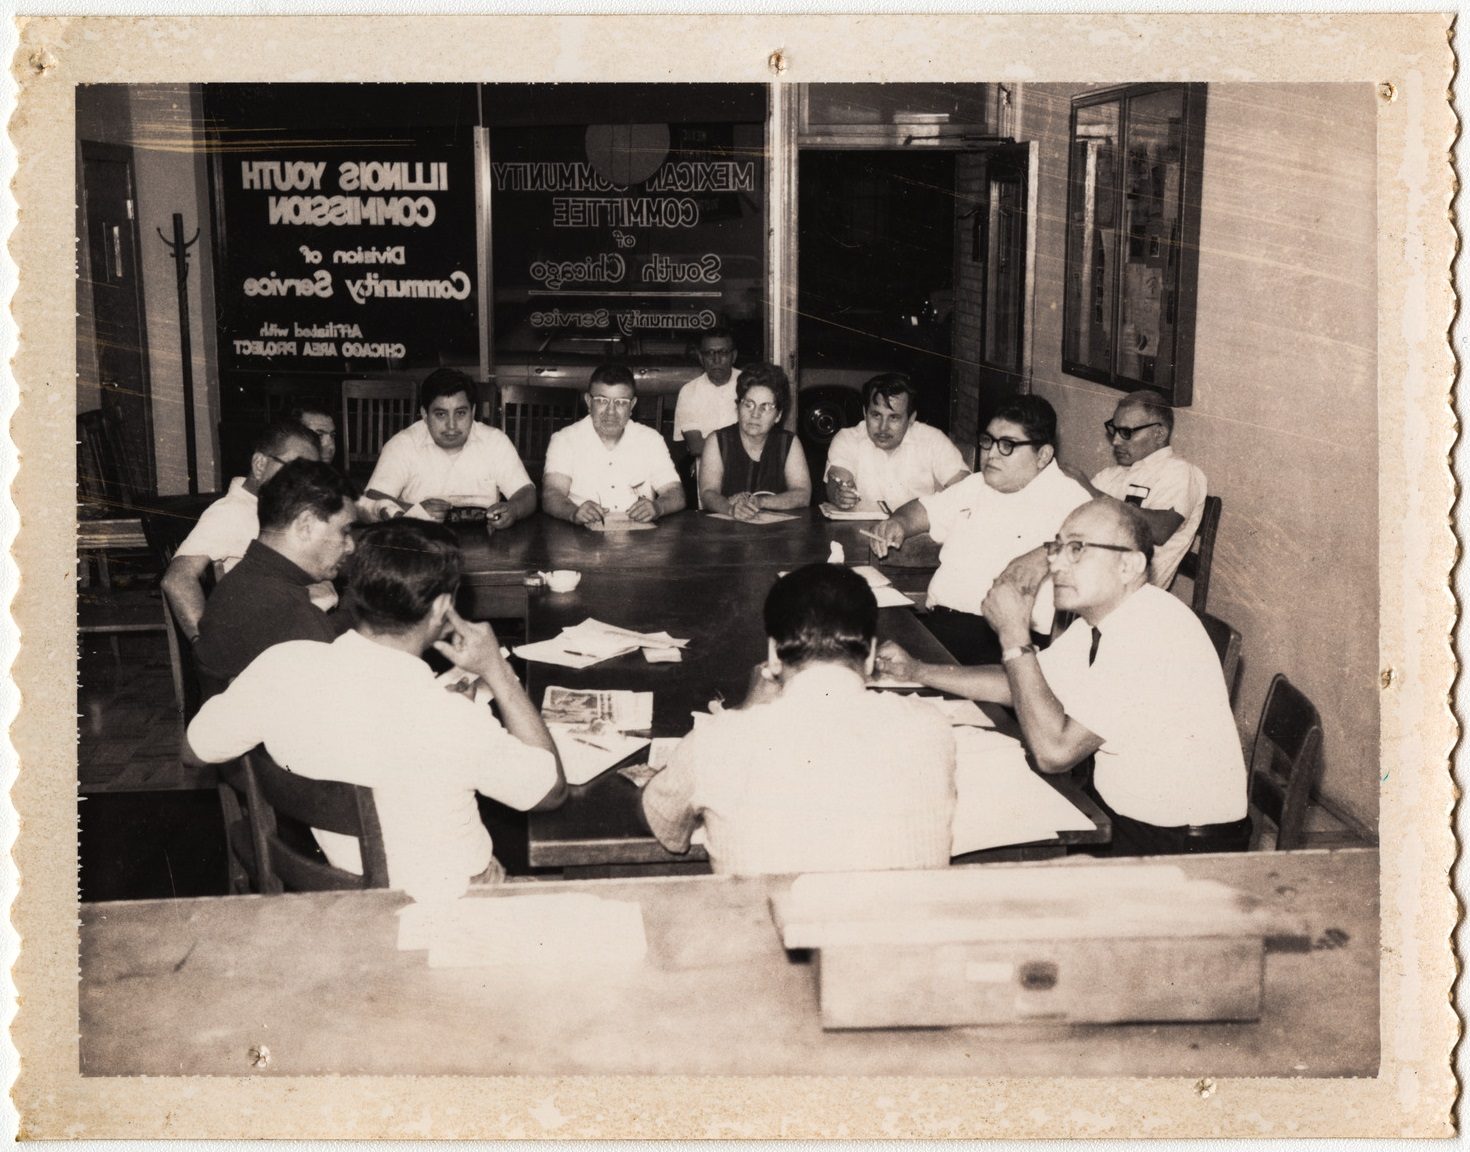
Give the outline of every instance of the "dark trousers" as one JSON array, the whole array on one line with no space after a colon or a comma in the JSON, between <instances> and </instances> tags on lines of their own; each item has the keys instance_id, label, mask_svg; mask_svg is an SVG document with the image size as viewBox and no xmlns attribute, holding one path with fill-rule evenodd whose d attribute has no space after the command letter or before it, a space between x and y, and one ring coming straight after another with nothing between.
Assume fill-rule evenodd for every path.
<instances>
[{"instance_id":1,"label":"dark trousers","mask_svg":"<svg viewBox=\"0 0 1470 1152\"><path fill-rule=\"evenodd\" d=\"M937 607L916 617L959 663L965 665L994 664L1001 662L1002 647L997 636L983 616Z\"/></svg>"},{"instance_id":2,"label":"dark trousers","mask_svg":"<svg viewBox=\"0 0 1470 1152\"><path fill-rule=\"evenodd\" d=\"M1252 823L1249 816L1234 822L1200 825L1174 826L1156 826L1115 813L1094 790L1089 789L1093 798L1109 817L1112 824L1112 834L1108 856L1144 856L1240 852L1248 849L1252 831Z\"/></svg>"}]
</instances>

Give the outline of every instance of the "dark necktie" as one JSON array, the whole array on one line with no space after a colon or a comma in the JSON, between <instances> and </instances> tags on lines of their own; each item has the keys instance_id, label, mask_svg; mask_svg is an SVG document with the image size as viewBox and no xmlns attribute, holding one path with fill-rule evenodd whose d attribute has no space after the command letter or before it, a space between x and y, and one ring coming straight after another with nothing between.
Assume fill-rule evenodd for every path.
<instances>
[{"instance_id":1,"label":"dark necktie","mask_svg":"<svg viewBox=\"0 0 1470 1152\"><path fill-rule=\"evenodd\" d=\"M1096 658L1100 643L1101 637L1100 630L1095 626L1091 628L1092 636L1088 660L1089 666L1092 666Z\"/></svg>"}]
</instances>

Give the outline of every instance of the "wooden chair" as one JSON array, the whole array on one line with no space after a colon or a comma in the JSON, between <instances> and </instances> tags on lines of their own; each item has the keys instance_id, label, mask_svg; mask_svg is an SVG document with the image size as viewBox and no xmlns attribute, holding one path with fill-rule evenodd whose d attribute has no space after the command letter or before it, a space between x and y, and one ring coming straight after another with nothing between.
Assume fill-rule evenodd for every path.
<instances>
[{"instance_id":1,"label":"wooden chair","mask_svg":"<svg viewBox=\"0 0 1470 1152\"><path fill-rule=\"evenodd\" d=\"M571 389L512 384L499 387L499 416L501 428L510 439L533 481L540 486L547 446L553 433L577 421L585 412L581 392Z\"/></svg>"},{"instance_id":2,"label":"wooden chair","mask_svg":"<svg viewBox=\"0 0 1470 1152\"><path fill-rule=\"evenodd\" d=\"M411 378L391 380L349 379L342 383L342 421L339 430L339 448L343 458L343 466L351 475L365 467L370 471L387 440L419 418L418 385Z\"/></svg>"},{"instance_id":3,"label":"wooden chair","mask_svg":"<svg viewBox=\"0 0 1470 1152\"><path fill-rule=\"evenodd\" d=\"M1191 606L1196 613L1205 613L1207 605L1214 545L1223 506L1221 497L1207 495L1201 520L1190 549L1182 558L1176 572L1176 579L1182 575L1192 581Z\"/></svg>"},{"instance_id":4,"label":"wooden chair","mask_svg":"<svg viewBox=\"0 0 1470 1152\"><path fill-rule=\"evenodd\" d=\"M1252 848L1262 847L1262 816L1276 826L1275 850L1288 850L1306 846L1305 828L1311 794L1320 768L1321 723L1318 711L1308 698L1279 673L1271 680L1250 760L1249 797L1254 825Z\"/></svg>"},{"instance_id":5,"label":"wooden chair","mask_svg":"<svg viewBox=\"0 0 1470 1152\"><path fill-rule=\"evenodd\" d=\"M1197 615L1216 650L1231 703L1234 703L1241 647L1241 635L1226 622L1206 612L1198 611Z\"/></svg>"},{"instance_id":6,"label":"wooden chair","mask_svg":"<svg viewBox=\"0 0 1470 1152\"><path fill-rule=\"evenodd\" d=\"M317 891L389 887L385 848L371 788L334 781L317 780L290 773L276 764L263 747L257 747L245 756L244 771L261 892L274 895L286 891ZM359 876L323 862L283 836L282 816L307 827L356 837L360 842L363 873Z\"/></svg>"}]
</instances>

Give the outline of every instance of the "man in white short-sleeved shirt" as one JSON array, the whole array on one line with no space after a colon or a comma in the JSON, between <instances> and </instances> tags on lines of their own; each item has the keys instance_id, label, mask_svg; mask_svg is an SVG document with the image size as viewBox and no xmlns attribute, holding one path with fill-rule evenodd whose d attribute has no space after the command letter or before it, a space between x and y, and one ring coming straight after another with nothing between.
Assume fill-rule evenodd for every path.
<instances>
[{"instance_id":1,"label":"man in white short-sleeved shirt","mask_svg":"<svg viewBox=\"0 0 1470 1152\"><path fill-rule=\"evenodd\" d=\"M622 522L650 523L685 507L685 493L663 438L654 430L631 420L636 401L636 384L631 371L623 365L603 365L593 372L585 402L590 415L553 435L547 448L542 509L548 514L584 526L607 526Z\"/></svg>"},{"instance_id":2,"label":"man in white short-sleeved shirt","mask_svg":"<svg viewBox=\"0 0 1470 1152\"><path fill-rule=\"evenodd\" d=\"M477 388L473 380L457 369L441 368L429 374L420 385L421 420L393 436L384 446L367 486L365 500L390 501L401 511L418 505L436 520L456 504L485 507L487 523L491 528L505 528L535 511L535 488L510 439L501 431L476 421Z\"/></svg>"},{"instance_id":3,"label":"man in white short-sleeved shirt","mask_svg":"<svg viewBox=\"0 0 1470 1152\"><path fill-rule=\"evenodd\" d=\"M863 387L864 423L837 432L829 449L825 474L826 497L830 503L845 511L859 508L889 512L916 498L927 496L959 482L970 474L960 453L948 436L935 428L917 421L917 392L909 377L896 372L873 377Z\"/></svg>"},{"instance_id":4,"label":"man in white short-sleeved shirt","mask_svg":"<svg viewBox=\"0 0 1470 1152\"><path fill-rule=\"evenodd\" d=\"M319 461L318 437L296 421L280 421L267 428L257 439L252 453L249 475L232 479L226 495L209 506L175 553L162 577L161 588L180 627L190 641L196 640L206 604L202 581L212 563L220 576L228 572L238 563L259 533L257 495L260 489L283 465L297 459ZM329 585L312 599L326 610L336 603L335 592L328 596Z\"/></svg>"},{"instance_id":5,"label":"man in white short-sleeved shirt","mask_svg":"<svg viewBox=\"0 0 1470 1152\"><path fill-rule=\"evenodd\" d=\"M927 600L932 614L921 619L956 658L966 663L990 663L1000 657L994 632L982 617L982 603L991 586L1012 561L1051 539L1069 513L1089 499L1087 491L1055 464L1056 415L1045 398L1021 394L1000 405L980 438L980 472L941 492L910 502L876 528L874 550L881 557L916 533L929 532L941 545L939 567L930 583ZM1050 589L1044 585L1034 602L1033 628L1039 633L1049 633L1054 619Z\"/></svg>"},{"instance_id":6,"label":"man in white short-sleeved shirt","mask_svg":"<svg viewBox=\"0 0 1470 1152\"><path fill-rule=\"evenodd\" d=\"M722 326L704 331L700 339L698 357L704 372L682 386L676 400L673 437L675 443L683 443L694 460L698 460L703 450L705 439L720 429L736 423L737 412L735 384L741 372L733 366L737 350L732 333Z\"/></svg>"},{"instance_id":7,"label":"man in white short-sleeved shirt","mask_svg":"<svg viewBox=\"0 0 1470 1152\"><path fill-rule=\"evenodd\" d=\"M302 776L372 787L386 852L390 884L419 899L455 898L473 880L496 876L490 837L479 815L476 792L520 810L554 808L565 795L565 781L551 736L502 654L490 626L465 622L452 608L460 570L460 553L449 528L419 521L399 520L370 526L362 534L349 579L357 624L332 643L292 641L269 648L253 661L225 692L207 702L188 728L188 745L204 762L225 763L260 745L283 768ZM485 705L439 684L423 655L430 647L484 681L493 694L505 727ZM314 833L332 865L358 874L363 869L357 840L318 830Z\"/></svg>"},{"instance_id":8,"label":"man in white short-sleeved shirt","mask_svg":"<svg viewBox=\"0 0 1470 1152\"><path fill-rule=\"evenodd\" d=\"M1044 772L1065 772L1095 754L1093 786L1113 822L1112 852L1116 855L1147 855L1244 850L1248 845L1247 774L1219 660L1210 639L1191 609L1146 581L1152 544L1150 528L1134 507L1101 497L1072 512L1046 551L1058 607L1078 613L1073 625L1043 653L1031 642L1029 627L1034 589L1008 579L995 583L983 606L1004 647L1001 668L948 668L916 662L894 644L879 649L881 671L966 697L1014 706L1033 762Z\"/></svg>"},{"instance_id":9,"label":"man in white short-sleeved shirt","mask_svg":"<svg viewBox=\"0 0 1470 1152\"><path fill-rule=\"evenodd\" d=\"M949 864L955 799L953 731L936 711L914 699L866 692L865 678L872 665L878 611L871 590L859 576L838 564L804 566L779 580L765 601L769 657L745 702L704 722L674 748L668 766L645 786L642 807L651 831L669 851L686 852L696 827L704 825L711 862L716 873L748 874L939 867Z\"/></svg>"}]
</instances>

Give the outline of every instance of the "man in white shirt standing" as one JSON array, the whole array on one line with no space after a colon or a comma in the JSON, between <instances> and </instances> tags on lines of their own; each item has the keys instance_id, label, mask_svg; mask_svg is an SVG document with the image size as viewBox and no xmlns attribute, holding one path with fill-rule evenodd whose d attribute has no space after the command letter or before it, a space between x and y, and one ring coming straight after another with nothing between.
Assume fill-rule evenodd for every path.
<instances>
[{"instance_id":1,"label":"man in white shirt standing","mask_svg":"<svg viewBox=\"0 0 1470 1152\"><path fill-rule=\"evenodd\" d=\"M1149 582L1167 590L1201 522L1208 485L1204 472L1174 453L1171 441L1175 414L1159 394L1147 390L1126 394L1118 403L1112 418L1103 425L1116 463L1093 476L1090 482L1076 476L1094 496L1109 496L1137 507L1150 532L1154 547Z\"/></svg>"},{"instance_id":2,"label":"man in white shirt standing","mask_svg":"<svg viewBox=\"0 0 1470 1152\"><path fill-rule=\"evenodd\" d=\"M873 666L878 609L866 581L842 565L820 564L800 568L777 581L763 607L769 654L743 704L708 719L675 746L667 766L646 785L641 803L650 830L670 852L687 852L694 830L703 823L712 867L719 873L746 874L940 867L949 864L955 795L953 732L939 712L914 698L866 692L864 679Z\"/></svg>"},{"instance_id":3,"label":"man in white shirt standing","mask_svg":"<svg viewBox=\"0 0 1470 1152\"><path fill-rule=\"evenodd\" d=\"M733 366L737 350L732 333L724 326L705 330L700 337L698 359L705 372L682 386L676 400L673 439L676 444L683 443L694 460L698 460L703 450L705 439L719 429L737 423L735 385L741 372Z\"/></svg>"},{"instance_id":4,"label":"man in white shirt standing","mask_svg":"<svg viewBox=\"0 0 1470 1152\"><path fill-rule=\"evenodd\" d=\"M490 626L464 621L452 607L462 566L453 533L441 525L401 519L365 528L348 572L356 624L332 643L289 641L264 650L225 691L207 702L187 729L188 746L199 760L222 764L261 744L279 765L300 776L372 787L392 885L419 899L454 899L473 881L492 882L501 874L475 800L478 792L520 811L556 807L567 788L555 747L539 713L507 664ZM488 706L438 683L423 655L431 647L484 682L493 694L500 722ZM362 873L357 839L317 830L316 837L333 866Z\"/></svg>"},{"instance_id":5,"label":"man in white shirt standing","mask_svg":"<svg viewBox=\"0 0 1470 1152\"><path fill-rule=\"evenodd\" d=\"M259 533L257 495L261 487L285 464L298 459L319 461L319 447L316 435L296 421L284 420L271 425L256 439L247 476L233 478L226 495L209 506L175 553L161 581L162 590L182 631L191 642L198 637L199 621L206 607L202 581L209 566L215 564L217 574L223 576L238 563ZM336 603L335 592L329 598L324 595L313 597L323 609Z\"/></svg>"},{"instance_id":6,"label":"man in white shirt standing","mask_svg":"<svg viewBox=\"0 0 1470 1152\"><path fill-rule=\"evenodd\" d=\"M840 430L833 439L828 454L825 479L827 501L845 511L861 508L888 512L916 499L952 486L970 474L959 451L948 436L933 427L917 422L918 393L909 377L897 372L872 377L863 387L864 424Z\"/></svg>"},{"instance_id":7,"label":"man in white shirt standing","mask_svg":"<svg viewBox=\"0 0 1470 1152\"><path fill-rule=\"evenodd\" d=\"M476 421L477 389L474 380L456 369L442 368L430 373L420 385L421 420L395 435L385 444L366 489L365 500L391 501L404 511L418 504L430 517L441 520L454 503L485 507L488 528L505 528L535 511L536 491L511 441L502 431Z\"/></svg>"},{"instance_id":8,"label":"man in white shirt standing","mask_svg":"<svg viewBox=\"0 0 1470 1152\"><path fill-rule=\"evenodd\" d=\"M982 607L1004 646L1001 667L944 667L917 662L895 644L882 645L878 663L881 672L951 693L1016 708L1026 746L1041 772L1064 772L1095 754L1093 788L1112 821L1112 855L1144 855L1242 851L1250 840L1246 769L1218 657L1199 620L1185 604L1147 582L1152 531L1136 509L1109 498L1098 498L1071 513L1046 550L1057 606L1079 616L1045 652L1038 652L1029 631L1035 589L1010 580L996 581Z\"/></svg>"},{"instance_id":9,"label":"man in white shirt standing","mask_svg":"<svg viewBox=\"0 0 1470 1152\"><path fill-rule=\"evenodd\" d=\"M614 524L618 521L648 523L685 508L685 493L663 438L653 429L631 421L637 398L634 374L624 365L602 365L593 372L585 398L588 416L553 435L547 447L542 508L547 514L582 526Z\"/></svg>"},{"instance_id":10,"label":"man in white shirt standing","mask_svg":"<svg viewBox=\"0 0 1470 1152\"><path fill-rule=\"evenodd\" d=\"M996 634L981 614L985 594L1011 562L1051 539L1071 511L1088 500L1088 492L1055 464L1056 413L1043 397L1019 394L1000 404L979 440L980 472L940 492L909 502L876 528L873 551L881 558L916 534L927 532L942 545L939 566L928 588L929 613L919 619L959 661L970 664L995 663L1001 654ZM1050 632L1054 620L1051 589L1044 585L1034 603L1033 629L1043 635Z\"/></svg>"}]
</instances>

